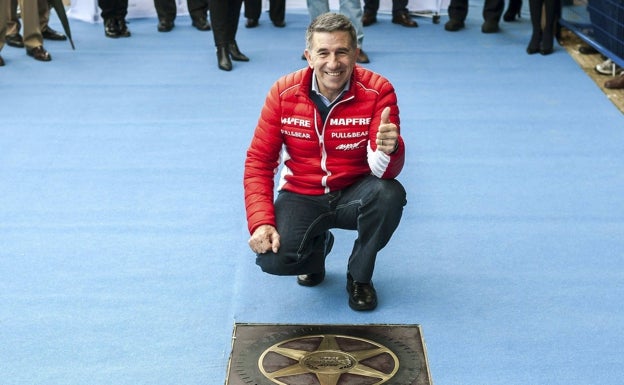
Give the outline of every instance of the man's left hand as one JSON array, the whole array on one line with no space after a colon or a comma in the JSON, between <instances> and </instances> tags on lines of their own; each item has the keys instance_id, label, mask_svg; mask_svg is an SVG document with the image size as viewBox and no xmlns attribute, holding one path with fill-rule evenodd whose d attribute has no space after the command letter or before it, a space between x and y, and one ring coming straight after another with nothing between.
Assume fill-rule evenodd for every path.
<instances>
[{"instance_id":1,"label":"man's left hand","mask_svg":"<svg viewBox=\"0 0 624 385\"><path fill-rule=\"evenodd\" d=\"M376 139L377 149L389 155L395 151L396 151L398 144L398 129L395 124L390 122L389 118L390 112L390 107L386 107L382 112L381 117L381 122L377 134Z\"/></svg>"}]
</instances>

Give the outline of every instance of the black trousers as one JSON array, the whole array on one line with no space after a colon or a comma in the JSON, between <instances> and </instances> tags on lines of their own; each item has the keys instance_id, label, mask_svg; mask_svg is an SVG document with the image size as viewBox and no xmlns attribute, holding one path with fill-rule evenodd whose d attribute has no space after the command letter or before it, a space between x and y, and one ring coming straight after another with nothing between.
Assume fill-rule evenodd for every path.
<instances>
[{"instance_id":1,"label":"black trousers","mask_svg":"<svg viewBox=\"0 0 624 385\"><path fill-rule=\"evenodd\" d=\"M269 16L272 21L276 22L283 21L285 18L286 0L270 0L269 3L270 8L269 11ZM258 20L260 18L262 9L262 0L244 0L245 8L244 14L245 18Z\"/></svg>"},{"instance_id":2,"label":"black trousers","mask_svg":"<svg viewBox=\"0 0 624 385\"><path fill-rule=\"evenodd\" d=\"M128 0L98 0L98 5L101 10L101 17L106 20L112 18L125 19L128 9Z\"/></svg>"},{"instance_id":3,"label":"black trousers","mask_svg":"<svg viewBox=\"0 0 624 385\"><path fill-rule=\"evenodd\" d=\"M500 19L504 9L504 0L485 0L483 8L483 20L494 20L498 22ZM465 21L468 13L468 0L451 0L448 9L448 15L450 19L461 21Z\"/></svg>"},{"instance_id":4,"label":"black trousers","mask_svg":"<svg viewBox=\"0 0 624 385\"><path fill-rule=\"evenodd\" d=\"M171 21L175 20L177 13L177 9L175 0L154 0L154 3L158 18ZM187 0L187 5L190 16L194 20L201 17L206 17L208 12L209 4L208 0Z\"/></svg>"},{"instance_id":5,"label":"black trousers","mask_svg":"<svg viewBox=\"0 0 624 385\"><path fill-rule=\"evenodd\" d=\"M211 0L209 5L210 15L210 19L212 26L214 40L216 46L222 46L235 41L241 10L243 0Z\"/></svg>"},{"instance_id":6,"label":"black trousers","mask_svg":"<svg viewBox=\"0 0 624 385\"><path fill-rule=\"evenodd\" d=\"M378 10L380 6L380 0L364 0L364 7L363 5L364 12L372 14L377 14ZM392 11L393 15L397 13L408 11L407 6L409 0L392 0Z\"/></svg>"}]
</instances>

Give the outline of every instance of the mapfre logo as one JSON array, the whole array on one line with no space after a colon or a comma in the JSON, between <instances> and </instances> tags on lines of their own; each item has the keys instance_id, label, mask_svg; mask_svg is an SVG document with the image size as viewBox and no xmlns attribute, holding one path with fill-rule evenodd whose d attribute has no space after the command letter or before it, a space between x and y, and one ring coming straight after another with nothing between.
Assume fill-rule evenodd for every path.
<instances>
[{"instance_id":1,"label":"mapfre logo","mask_svg":"<svg viewBox=\"0 0 624 385\"><path fill-rule=\"evenodd\" d=\"M310 128L311 126L311 120L298 118L290 117L282 117L281 120L281 124L284 125L288 126L301 127Z\"/></svg>"}]
</instances>

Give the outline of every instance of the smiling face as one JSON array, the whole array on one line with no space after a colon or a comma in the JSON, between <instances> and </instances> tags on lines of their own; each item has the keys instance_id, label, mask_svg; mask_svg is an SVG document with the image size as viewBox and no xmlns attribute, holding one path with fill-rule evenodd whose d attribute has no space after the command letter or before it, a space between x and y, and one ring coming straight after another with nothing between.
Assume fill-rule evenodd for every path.
<instances>
[{"instance_id":1,"label":"smiling face","mask_svg":"<svg viewBox=\"0 0 624 385\"><path fill-rule=\"evenodd\" d=\"M305 55L307 59L309 66L314 69L320 93L331 101L335 100L339 95L352 74L356 61L359 49L354 46L350 33L346 31L335 31L333 32L315 32L311 37L309 48L305 50Z\"/></svg>"}]
</instances>

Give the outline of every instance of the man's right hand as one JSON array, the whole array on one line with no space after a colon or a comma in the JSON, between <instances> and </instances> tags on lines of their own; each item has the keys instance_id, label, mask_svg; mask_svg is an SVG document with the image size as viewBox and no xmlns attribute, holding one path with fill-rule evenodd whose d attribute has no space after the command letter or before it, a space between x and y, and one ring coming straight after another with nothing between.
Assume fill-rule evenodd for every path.
<instances>
[{"instance_id":1,"label":"man's right hand","mask_svg":"<svg viewBox=\"0 0 624 385\"><path fill-rule=\"evenodd\" d=\"M277 253L279 249L280 245L280 237L275 227L271 225L262 225L257 228L249 239L248 243L252 251L258 254L262 254L267 252L271 250L275 253Z\"/></svg>"}]
</instances>

